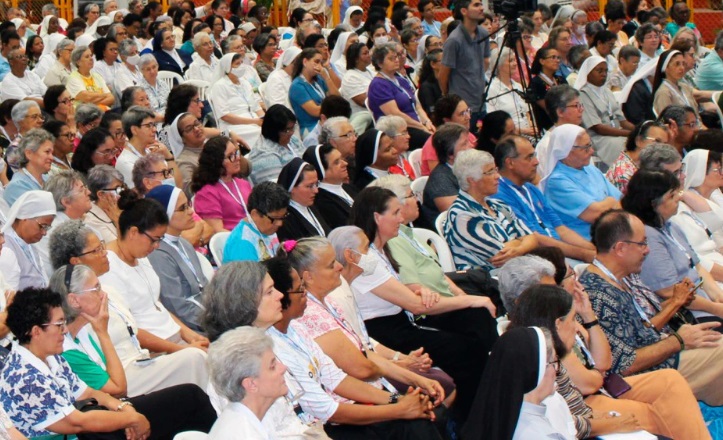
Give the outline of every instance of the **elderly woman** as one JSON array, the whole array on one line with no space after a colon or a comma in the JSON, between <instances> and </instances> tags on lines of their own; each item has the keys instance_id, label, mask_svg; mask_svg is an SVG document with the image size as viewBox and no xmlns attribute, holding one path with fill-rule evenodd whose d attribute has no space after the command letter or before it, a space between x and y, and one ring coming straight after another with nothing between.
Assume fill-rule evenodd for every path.
<instances>
[{"instance_id":1,"label":"elderly woman","mask_svg":"<svg viewBox=\"0 0 723 440\"><path fill-rule=\"evenodd\" d=\"M396 73L399 68L399 59L394 42L377 47L372 54L372 62L377 71L377 75L371 82L367 93L368 105L373 114L375 121L383 115L397 115L403 117L407 123L411 138L410 143L412 149L421 148L435 128L431 121L414 96L415 92L412 85Z\"/></svg>"},{"instance_id":2,"label":"elderly woman","mask_svg":"<svg viewBox=\"0 0 723 440\"><path fill-rule=\"evenodd\" d=\"M347 164L339 150L329 144L321 144L314 147L308 147L303 156L304 161L314 167L319 183L318 191L312 204L316 210L324 213L324 219L331 229L346 225L357 191L352 185L348 184L349 177Z\"/></svg>"},{"instance_id":3,"label":"elderly woman","mask_svg":"<svg viewBox=\"0 0 723 440\"><path fill-rule=\"evenodd\" d=\"M175 38L171 30L157 31L153 39L153 55L156 59L158 63L158 69L162 71L170 71L182 75L188 68L192 61L191 57L187 52L175 49Z\"/></svg>"},{"instance_id":4,"label":"elderly woman","mask_svg":"<svg viewBox=\"0 0 723 440\"><path fill-rule=\"evenodd\" d=\"M136 160L133 168L132 175L135 190L139 195L144 196L152 189L159 185L165 185L175 187L175 181L173 175L173 169L169 167L167 162L163 156L157 153L150 153Z\"/></svg>"},{"instance_id":5,"label":"elderly woman","mask_svg":"<svg viewBox=\"0 0 723 440\"><path fill-rule=\"evenodd\" d=\"M29 100L24 100L16 103L12 108L11 113L11 118L14 125L17 130L17 134L10 144L5 152L5 156L8 164L16 173L20 168L18 162L20 159L20 155L17 150L19 142L26 133L30 130L43 127L44 117L40 108L37 102Z\"/></svg>"},{"instance_id":6,"label":"elderly woman","mask_svg":"<svg viewBox=\"0 0 723 440\"><path fill-rule=\"evenodd\" d=\"M52 135L55 139L53 147L53 160L49 174L51 176L63 170L71 170L69 156L72 156L73 148L73 141L75 138L75 133L70 129L66 123L54 120L44 124L43 129Z\"/></svg>"},{"instance_id":7,"label":"elderly woman","mask_svg":"<svg viewBox=\"0 0 723 440\"><path fill-rule=\"evenodd\" d=\"M682 194L680 181L669 171L640 171L633 176L628 186L628 190L622 201L623 208L640 219L644 223L649 253L643 262L640 277L643 282L663 300L672 296L674 285L686 279L694 283L701 279L705 282L696 292L695 298L688 307L699 322L715 321L720 322L723 317L723 305L719 304L723 296L723 291L709 271L704 268L697 253L693 249L680 227L669 220L678 212Z\"/></svg>"},{"instance_id":8,"label":"elderly woman","mask_svg":"<svg viewBox=\"0 0 723 440\"><path fill-rule=\"evenodd\" d=\"M43 266L38 250L32 245L39 242L48 232L56 215L56 205L50 192L35 190L25 192L18 200L19 203L12 206L2 230L7 237L5 246L15 254L17 264L9 268L3 267L3 274L10 284L13 290L18 290L33 287L47 287L48 283L47 273Z\"/></svg>"},{"instance_id":9,"label":"elderly woman","mask_svg":"<svg viewBox=\"0 0 723 440\"><path fill-rule=\"evenodd\" d=\"M277 233L280 240L297 240L305 237L318 236L326 236L331 230L321 213L313 206L318 191L319 181L316 169L299 158L295 158L281 169L277 183L290 193L289 207L286 218Z\"/></svg>"},{"instance_id":10,"label":"elderly woman","mask_svg":"<svg viewBox=\"0 0 723 440\"><path fill-rule=\"evenodd\" d=\"M302 143L294 134L297 118L289 108L279 104L275 104L267 110L261 126L261 132L262 136L246 158L254 165L249 178L254 185L267 181L275 181L282 167L295 157L300 157L304 151Z\"/></svg>"},{"instance_id":11,"label":"elderly woman","mask_svg":"<svg viewBox=\"0 0 723 440\"><path fill-rule=\"evenodd\" d=\"M174 352L184 348L185 344L204 349L208 346L208 340L188 327L165 308L160 298L160 279L146 257L159 246L168 225L168 216L160 204L154 200L138 199L136 194L130 191L124 191L117 205L122 211L118 221L119 239L108 244L110 267L109 272L101 276L101 281L117 290L122 295L141 328L156 336L156 340L142 341L152 352Z\"/></svg>"},{"instance_id":12,"label":"elderly woman","mask_svg":"<svg viewBox=\"0 0 723 440\"><path fill-rule=\"evenodd\" d=\"M658 56L663 51L660 31L651 23L645 23L636 30L635 35L635 41L641 52L640 57L639 66L643 66Z\"/></svg>"},{"instance_id":13,"label":"elderly woman","mask_svg":"<svg viewBox=\"0 0 723 440\"><path fill-rule=\"evenodd\" d=\"M512 79L513 72L517 72L517 63L514 54L509 48L506 47L501 49L499 58L497 60L497 68L493 74L488 93L487 112L490 113L497 110L501 110L505 111L512 116L515 126L517 134L521 134L529 136L534 136L535 132L530 123L528 106L518 92L522 92L523 90L520 84Z\"/></svg>"},{"instance_id":14,"label":"elderly woman","mask_svg":"<svg viewBox=\"0 0 723 440\"><path fill-rule=\"evenodd\" d=\"M537 240L528 227L514 215L510 207L503 202L488 198L497 193L500 175L491 154L481 151L471 150L460 153L453 164L453 171L460 188L459 194L448 211L448 218L444 225L444 235L449 246L458 269L466 269L478 267L488 270L501 266L511 258L524 254L537 247Z\"/></svg>"},{"instance_id":15,"label":"elderly woman","mask_svg":"<svg viewBox=\"0 0 723 440\"><path fill-rule=\"evenodd\" d=\"M286 366L274 355L272 339L260 328L246 326L227 331L210 345L208 359L212 384L220 395L228 400L229 404L224 408L209 434L210 439L226 439L240 436L244 438L264 438L274 433L262 425L263 419L275 401L286 396L289 390L285 382Z\"/></svg>"},{"instance_id":16,"label":"elderly woman","mask_svg":"<svg viewBox=\"0 0 723 440\"><path fill-rule=\"evenodd\" d=\"M551 206L558 214L563 222L586 240L590 240L590 225L606 210L619 208L620 191L607 180L599 169L590 163L594 147L585 129L571 124L564 124L555 128L550 139L547 163L548 168L540 183Z\"/></svg>"},{"instance_id":17,"label":"elderly woman","mask_svg":"<svg viewBox=\"0 0 723 440\"><path fill-rule=\"evenodd\" d=\"M214 76L217 69L219 61L214 54L214 46L210 36L206 33L201 32L196 34L193 39L193 44L195 51L193 57L194 61L190 65L186 74L186 78L193 80L202 80L207 81Z\"/></svg>"},{"instance_id":18,"label":"elderly woman","mask_svg":"<svg viewBox=\"0 0 723 440\"><path fill-rule=\"evenodd\" d=\"M54 52L55 52L56 59L54 62L49 68L43 77L44 84L49 87L53 85L66 85L72 71L71 60L71 55L75 48L75 44L74 41L64 37L60 42L58 42Z\"/></svg>"},{"instance_id":19,"label":"elderly woman","mask_svg":"<svg viewBox=\"0 0 723 440\"><path fill-rule=\"evenodd\" d=\"M242 156L238 147L228 138L224 136L216 136L206 143L198 159L198 167L195 172L191 184L191 190L195 195L195 206L198 214L217 232L230 231L244 218L249 214L246 203L251 192L251 186L247 180L236 177L241 169L243 164L247 167L246 159Z\"/></svg>"},{"instance_id":20,"label":"elderly woman","mask_svg":"<svg viewBox=\"0 0 723 440\"><path fill-rule=\"evenodd\" d=\"M237 76L234 72L243 62L242 55L231 53L223 56L215 70L209 95L209 99L213 106L215 116L220 122L220 130L230 131L244 138L249 145L254 145L258 142L261 135L261 127L265 114L250 84Z\"/></svg>"},{"instance_id":21,"label":"elderly woman","mask_svg":"<svg viewBox=\"0 0 723 440\"><path fill-rule=\"evenodd\" d=\"M138 66L140 62L138 47L132 39L127 39L120 42L118 48L118 52L121 62L117 69L114 84L116 94L120 96L125 89L132 86L136 86L140 84L143 76Z\"/></svg>"},{"instance_id":22,"label":"elderly woman","mask_svg":"<svg viewBox=\"0 0 723 440\"><path fill-rule=\"evenodd\" d=\"M403 117L393 115L382 116L377 122L376 128L381 131L393 140L392 145L396 151L398 156L397 163L389 167L389 173L394 174L400 174L412 180L416 178L414 169L405 157L410 147L410 137L407 124Z\"/></svg>"},{"instance_id":23,"label":"elderly woman","mask_svg":"<svg viewBox=\"0 0 723 440\"><path fill-rule=\"evenodd\" d=\"M18 157L17 164L21 169L14 174L10 182L5 189L3 196L8 205L12 206L19 197L24 193L31 190L41 190L49 172L53 161L54 137L46 131L41 129L32 129L23 136L18 145L17 152Z\"/></svg>"},{"instance_id":24,"label":"elderly woman","mask_svg":"<svg viewBox=\"0 0 723 440\"><path fill-rule=\"evenodd\" d=\"M150 100L150 109L158 115L163 115L166 110L167 101L170 90L168 84L164 81L159 81L158 78L159 65L155 58L152 54L145 54L139 59L138 68L141 72L142 78L138 85L146 91Z\"/></svg>"},{"instance_id":25,"label":"elderly woman","mask_svg":"<svg viewBox=\"0 0 723 440\"><path fill-rule=\"evenodd\" d=\"M75 112L77 135L75 142L77 145L84 135L90 130L99 127L103 114L103 112L100 107L94 104L86 103L82 103L76 107Z\"/></svg>"},{"instance_id":26,"label":"elderly woman","mask_svg":"<svg viewBox=\"0 0 723 440\"><path fill-rule=\"evenodd\" d=\"M155 121L156 115L150 110L146 108L138 106L132 106L123 114L122 118L123 128L126 135L129 140L125 148L118 157L115 167L122 173L126 182L131 188L133 187L132 176L132 169L134 164L137 159L151 152L157 152L162 155L174 171L175 181L177 186L182 186L182 181L175 162L175 158L165 145L159 143L156 139L156 126Z\"/></svg>"},{"instance_id":27,"label":"elderly woman","mask_svg":"<svg viewBox=\"0 0 723 440\"><path fill-rule=\"evenodd\" d=\"M231 232L223 251L223 263L248 260L253 261L262 261L272 257L276 254L279 248L279 241L276 234L288 216L288 209L290 198L288 192L278 184L271 182L264 182L254 187L248 198L248 214Z\"/></svg>"},{"instance_id":28,"label":"elderly woman","mask_svg":"<svg viewBox=\"0 0 723 440\"><path fill-rule=\"evenodd\" d=\"M61 85L55 85L48 88L43 98L44 107L46 112L51 115L51 119L65 123L68 125L74 135L70 142L73 143L77 129L75 118L75 113L74 100L70 95L65 86Z\"/></svg>"},{"instance_id":29,"label":"elderly woman","mask_svg":"<svg viewBox=\"0 0 723 440\"><path fill-rule=\"evenodd\" d=\"M254 62L254 66L259 76L264 83L267 80L270 73L275 70L275 64L274 59L278 46L277 38L268 33L261 33L255 37L252 46L258 55L257 59Z\"/></svg>"},{"instance_id":30,"label":"elderly woman","mask_svg":"<svg viewBox=\"0 0 723 440\"><path fill-rule=\"evenodd\" d=\"M657 115L661 114L664 109L670 105L686 106L694 108L697 121L699 122L700 118L692 87L686 84L681 81L686 73L686 68L684 54L677 50L669 50L662 53L659 58L656 66L652 92L654 96L653 108Z\"/></svg>"},{"instance_id":31,"label":"elderly woman","mask_svg":"<svg viewBox=\"0 0 723 440\"><path fill-rule=\"evenodd\" d=\"M66 85L72 97L76 102L76 106L81 103L91 103L97 105L106 111L115 103L115 99L109 88L103 79L102 76L92 70L94 64L92 51L86 46L79 46L74 49L71 55L71 59L73 64L77 70L73 71L68 78Z\"/></svg>"},{"instance_id":32,"label":"elderly woman","mask_svg":"<svg viewBox=\"0 0 723 440\"><path fill-rule=\"evenodd\" d=\"M116 146L115 140L108 130L99 127L87 131L81 140L72 156L71 163L71 167L82 174L87 175L91 168L97 165L111 165L114 161L119 151Z\"/></svg>"},{"instance_id":33,"label":"elderly woman","mask_svg":"<svg viewBox=\"0 0 723 440\"><path fill-rule=\"evenodd\" d=\"M459 96L455 94L449 94L440 98L436 103L432 117L434 124L438 129L444 124L451 122L467 127L470 125L471 114L469 108L465 101ZM422 176L429 176L440 162L433 144L433 136L427 140L422 149L421 166ZM474 148L477 144L477 137L472 132L468 132L468 137L470 145Z\"/></svg>"},{"instance_id":34,"label":"elderly woman","mask_svg":"<svg viewBox=\"0 0 723 440\"><path fill-rule=\"evenodd\" d=\"M299 119L300 130L302 138L318 123L320 116L321 103L327 94L340 95L337 86L329 77L329 72L322 66L323 56L319 51L313 48L306 48L296 58L291 76L292 82L289 91L289 99L293 110Z\"/></svg>"},{"instance_id":35,"label":"elderly woman","mask_svg":"<svg viewBox=\"0 0 723 440\"><path fill-rule=\"evenodd\" d=\"M389 168L395 165L399 162L397 150L393 147L393 140L383 132L376 129L369 129L358 138L356 144L356 152L355 175L353 179L354 186L360 191L377 178L389 174Z\"/></svg>"},{"instance_id":36,"label":"elderly woman","mask_svg":"<svg viewBox=\"0 0 723 440\"><path fill-rule=\"evenodd\" d=\"M625 151L621 152L619 157L606 172L605 177L624 194L628 183L633 174L637 171L639 163L639 157L644 148L653 143L666 143L668 140L668 134L665 127L662 123L651 120L638 123L628 136L625 146Z\"/></svg>"},{"instance_id":37,"label":"elderly woman","mask_svg":"<svg viewBox=\"0 0 723 440\"><path fill-rule=\"evenodd\" d=\"M90 210L83 220L86 225L98 233L104 242L110 243L118 238L118 221L121 211L118 206L118 200L121 192L127 188L123 180L123 176L114 168L108 165L97 165L89 170L87 174L87 184L90 192L91 206Z\"/></svg>"}]
</instances>

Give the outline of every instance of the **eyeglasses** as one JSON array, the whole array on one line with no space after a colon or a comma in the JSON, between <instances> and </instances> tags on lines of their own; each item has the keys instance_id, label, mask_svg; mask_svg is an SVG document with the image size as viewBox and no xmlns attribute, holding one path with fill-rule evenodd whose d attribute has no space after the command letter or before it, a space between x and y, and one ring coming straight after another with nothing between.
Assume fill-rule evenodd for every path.
<instances>
[{"instance_id":1,"label":"eyeglasses","mask_svg":"<svg viewBox=\"0 0 723 440\"><path fill-rule=\"evenodd\" d=\"M35 120L41 120L41 121L45 119L45 117L41 114L34 114L32 115L27 115L28 118Z\"/></svg>"},{"instance_id":2,"label":"eyeglasses","mask_svg":"<svg viewBox=\"0 0 723 440\"><path fill-rule=\"evenodd\" d=\"M557 61L561 60L561 57L556 55L552 55L554 56L549 56L544 58L544 59L548 59L559 60Z\"/></svg>"},{"instance_id":3,"label":"eyeglasses","mask_svg":"<svg viewBox=\"0 0 723 440\"><path fill-rule=\"evenodd\" d=\"M578 103L576 104L566 105L566 108L575 108L578 110L584 110L584 106L582 103Z\"/></svg>"},{"instance_id":4,"label":"eyeglasses","mask_svg":"<svg viewBox=\"0 0 723 440\"><path fill-rule=\"evenodd\" d=\"M405 130L393 136L393 137L397 137L404 136L404 137L409 136L409 132Z\"/></svg>"},{"instance_id":5,"label":"eyeglasses","mask_svg":"<svg viewBox=\"0 0 723 440\"><path fill-rule=\"evenodd\" d=\"M287 127L287 128L280 131L280 133L284 134L288 134L293 133L296 127L296 124L293 124L295 125L291 127Z\"/></svg>"},{"instance_id":6,"label":"eyeglasses","mask_svg":"<svg viewBox=\"0 0 723 440\"><path fill-rule=\"evenodd\" d=\"M67 320L63 320L51 323L47 323L40 325L43 327L47 327L54 326L61 330L67 328Z\"/></svg>"},{"instance_id":7,"label":"eyeglasses","mask_svg":"<svg viewBox=\"0 0 723 440\"><path fill-rule=\"evenodd\" d=\"M288 212L286 212L283 216L275 217L268 215L270 214L265 213L261 213L262 215L266 217L273 222L282 222L289 217L290 213Z\"/></svg>"},{"instance_id":8,"label":"eyeglasses","mask_svg":"<svg viewBox=\"0 0 723 440\"><path fill-rule=\"evenodd\" d=\"M191 201L190 200L180 206L179 208L174 211L176 212L184 212L188 210L192 210L193 209L193 205Z\"/></svg>"},{"instance_id":9,"label":"eyeglasses","mask_svg":"<svg viewBox=\"0 0 723 440\"><path fill-rule=\"evenodd\" d=\"M286 293L293 294L299 294L303 297L305 297L307 292L305 288L305 286L303 282L300 285L298 290L290 290Z\"/></svg>"},{"instance_id":10,"label":"eyeglasses","mask_svg":"<svg viewBox=\"0 0 723 440\"><path fill-rule=\"evenodd\" d=\"M672 173L674 174L674 175L679 178L685 174L686 168L685 164L682 164L680 168Z\"/></svg>"},{"instance_id":11,"label":"eyeglasses","mask_svg":"<svg viewBox=\"0 0 723 440\"><path fill-rule=\"evenodd\" d=\"M162 239L163 238L160 238L154 237L147 233L148 232L143 231L142 234L149 238L151 241L153 246L159 244Z\"/></svg>"},{"instance_id":12,"label":"eyeglasses","mask_svg":"<svg viewBox=\"0 0 723 440\"><path fill-rule=\"evenodd\" d=\"M100 190L100 191L105 192L111 192L117 194L115 195L120 195L122 191L126 190L128 188L127 187L124 183L124 185L114 188L105 188Z\"/></svg>"},{"instance_id":13,"label":"eyeglasses","mask_svg":"<svg viewBox=\"0 0 723 440\"><path fill-rule=\"evenodd\" d=\"M335 137L335 139L344 139L349 140L353 139L357 137L356 133L353 131L351 131L347 133L346 134Z\"/></svg>"},{"instance_id":14,"label":"eyeglasses","mask_svg":"<svg viewBox=\"0 0 723 440\"><path fill-rule=\"evenodd\" d=\"M156 124L152 122L149 123L141 124L138 126L142 128L156 129Z\"/></svg>"},{"instance_id":15,"label":"eyeglasses","mask_svg":"<svg viewBox=\"0 0 723 440\"><path fill-rule=\"evenodd\" d=\"M174 176L174 169L170 168L169 169L165 169L158 171L148 171L147 176L155 175L158 174L162 174L163 178L168 178Z\"/></svg>"},{"instance_id":16,"label":"eyeglasses","mask_svg":"<svg viewBox=\"0 0 723 440\"><path fill-rule=\"evenodd\" d=\"M716 173L720 175L723 175L723 168L711 168L709 172L712 173Z\"/></svg>"},{"instance_id":17,"label":"eyeglasses","mask_svg":"<svg viewBox=\"0 0 723 440\"><path fill-rule=\"evenodd\" d=\"M229 162L235 162L239 159L241 155L240 150L236 150L236 151L226 156L225 155L225 159L229 160Z\"/></svg>"},{"instance_id":18,"label":"eyeglasses","mask_svg":"<svg viewBox=\"0 0 723 440\"><path fill-rule=\"evenodd\" d=\"M88 289L82 290L74 293L80 294L85 293L94 292L98 293L102 291L102 288L99 282L95 287Z\"/></svg>"},{"instance_id":19,"label":"eyeglasses","mask_svg":"<svg viewBox=\"0 0 723 440\"><path fill-rule=\"evenodd\" d=\"M499 169L498 167L494 167L494 168L488 171L481 173L485 176L491 176L497 174L499 174Z\"/></svg>"},{"instance_id":20,"label":"eyeglasses","mask_svg":"<svg viewBox=\"0 0 723 440\"><path fill-rule=\"evenodd\" d=\"M697 121L694 122L686 123L681 124L681 126L687 127L691 129L693 129L697 127L698 125Z\"/></svg>"},{"instance_id":21,"label":"eyeglasses","mask_svg":"<svg viewBox=\"0 0 723 440\"><path fill-rule=\"evenodd\" d=\"M203 101L199 98L197 97L193 99L192 98L191 102L197 104L199 104Z\"/></svg>"},{"instance_id":22,"label":"eyeglasses","mask_svg":"<svg viewBox=\"0 0 723 440\"><path fill-rule=\"evenodd\" d=\"M50 230L52 226L51 224L44 224L37 220L38 219L33 219L37 224L42 232L44 232L44 233Z\"/></svg>"},{"instance_id":23,"label":"eyeglasses","mask_svg":"<svg viewBox=\"0 0 723 440\"><path fill-rule=\"evenodd\" d=\"M66 98L68 99L60 100L57 102L60 104L65 104L63 105L71 104L76 101L75 100L74 98Z\"/></svg>"},{"instance_id":24,"label":"eyeglasses","mask_svg":"<svg viewBox=\"0 0 723 440\"><path fill-rule=\"evenodd\" d=\"M573 268L572 268L568 266L567 269L567 273L569 273L565 275L563 279L563 282L571 278L575 280L577 280L577 275Z\"/></svg>"},{"instance_id":25,"label":"eyeglasses","mask_svg":"<svg viewBox=\"0 0 723 440\"><path fill-rule=\"evenodd\" d=\"M301 20L302 24L304 22L313 22L314 20L314 18L309 18L305 19L303 19Z\"/></svg>"},{"instance_id":26,"label":"eyeglasses","mask_svg":"<svg viewBox=\"0 0 723 440\"><path fill-rule=\"evenodd\" d=\"M552 365L554 370L556 374L560 372L561 366L561 361L559 358L551 362L547 362L547 366L548 366Z\"/></svg>"},{"instance_id":27,"label":"eyeglasses","mask_svg":"<svg viewBox=\"0 0 723 440\"><path fill-rule=\"evenodd\" d=\"M125 133L121 130L111 134L116 139L120 139L124 137L125 137ZM118 152L116 148L114 152Z\"/></svg>"},{"instance_id":28,"label":"eyeglasses","mask_svg":"<svg viewBox=\"0 0 723 440\"><path fill-rule=\"evenodd\" d=\"M74 140L75 136L75 133L71 132L67 132L69 133L61 134L57 137L63 137L71 141Z\"/></svg>"},{"instance_id":29,"label":"eyeglasses","mask_svg":"<svg viewBox=\"0 0 723 440\"><path fill-rule=\"evenodd\" d=\"M321 182L317 181L313 183L308 185L301 185L302 187L307 189L309 190L313 190L319 187L320 183Z\"/></svg>"},{"instance_id":30,"label":"eyeglasses","mask_svg":"<svg viewBox=\"0 0 723 440\"><path fill-rule=\"evenodd\" d=\"M106 247L104 242L100 242L102 243L97 247L89 251L81 253L75 257L81 257L92 254L98 256L102 255L106 250Z\"/></svg>"},{"instance_id":31,"label":"eyeglasses","mask_svg":"<svg viewBox=\"0 0 723 440\"><path fill-rule=\"evenodd\" d=\"M582 146L575 145L571 148L581 150L585 152L589 152L590 150L594 148L592 143Z\"/></svg>"},{"instance_id":32,"label":"eyeglasses","mask_svg":"<svg viewBox=\"0 0 723 440\"><path fill-rule=\"evenodd\" d=\"M647 238L642 241L639 242L630 240L622 240L622 242L630 244L634 244L639 246L642 247L646 247L648 246L648 242Z\"/></svg>"},{"instance_id":33,"label":"eyeglasses","mask_svg":"<svg viewBox=\"0 0 723 440\"><path fill-rule=\"evenodd\" d=\"M471 109L469 108L467 109L462 111L456 114L459 116L468 117L466 116L471 116Z\"/></svg>"},{"instance_id":34,"label":"eyeglasses","mask_svg":"<svg viewBox=\"0 0 723 440\"><path fill-rule=\"evenodd\" d=\"M182 134L189 134L195 130L197 128L202 127L202 125L200 121L196 120L194 123L186 127L181 130Z\"/></svg>"},{"instance_id":35,"label":"eyeglasses","mask_svg":"<svg viewBox=\"0 0 723 440\"><path fill-rule=\"evenodd\" d=\"M16 56L11 58L11 59L20 60L27 60L30 58L26 55L19 55L21 56Z\"/></svg>"},{"instance_id":36,"label":"eyeglasses","mask_svg":"<svg viewBox=\"0 0 723 440\"><path fill-rule=\"evenodd\" d=\"M112 149L103 151L97 150L94 153L104 157L109 157L117 155L118 149L114 148Z\"/></svg>"}]
</instances>

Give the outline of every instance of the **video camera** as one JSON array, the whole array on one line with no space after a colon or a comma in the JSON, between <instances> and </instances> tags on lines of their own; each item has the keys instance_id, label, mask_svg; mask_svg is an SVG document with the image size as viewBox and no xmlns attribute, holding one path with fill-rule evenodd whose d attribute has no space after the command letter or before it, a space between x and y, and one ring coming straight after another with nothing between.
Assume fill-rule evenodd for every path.
<instances>
[{"instance_id":1,"label":"video camera","mask_svg":"<svg viewBox=\"0 0 723 440\"><path fill-rule=\"evenodd\" d=\"M520 17L520 12L532 11L536 10L538 5L538 0L493 0L493 11L497 14L501 14L508 22L516 20Z\"/></svg>"}]
</instances>

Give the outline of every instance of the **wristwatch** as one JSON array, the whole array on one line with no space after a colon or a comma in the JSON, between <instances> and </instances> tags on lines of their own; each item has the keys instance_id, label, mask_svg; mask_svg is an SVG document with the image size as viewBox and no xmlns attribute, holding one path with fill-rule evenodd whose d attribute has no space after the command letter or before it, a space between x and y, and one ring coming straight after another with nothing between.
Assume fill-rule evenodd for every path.
<instances>
[{"instance_id":1,"label":"wristwatch","mask_svg":"<svg viewBox=\"0 0 723 440\"><path fill-rule=\"evenodd\" d=\"M400 394L397 392L393 392L395 393L391 393L389 399L388 403L391 404L396 404L398 401L400 397Z\"/></svg>"}]
</instances>

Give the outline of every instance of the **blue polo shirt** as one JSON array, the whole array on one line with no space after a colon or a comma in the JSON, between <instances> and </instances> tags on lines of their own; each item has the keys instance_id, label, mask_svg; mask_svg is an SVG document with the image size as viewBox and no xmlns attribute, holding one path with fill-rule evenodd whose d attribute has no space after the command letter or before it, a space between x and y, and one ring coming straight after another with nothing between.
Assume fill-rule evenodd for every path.
<instances>
[{"instance_id":1,"label":"blue polo shirt","mask_svg":"<svg viewBox=\"0 0 723 440\"><path fill-rule=\"evenodd\" d=\"M303 109L302 105L308 101L312 101L320 106L328 91L328 88L323 78L317 75L311 84L304 79L302 75L298 75L292 82L289 92L289 96L293 111L297 118L301 130L302 136L314 128L320 117L315 117L309 114Z\"/></svg>"},{"instance_id":2,"label":"blue polo shirt","mask_svg":"<svg viewBox=\"0 0 723 440\"><path fill-rule=\"evenodd\" d=\"M516 185L506 178L502 177L499 182L498 193L490 197L504 202L511 208L516 216L520 219L534 232L560 240L560 237L555 229L563 224L556 212L548 203L541 191L535 186L528 182L521 187Z\"/></svg>"}]
</instances>

